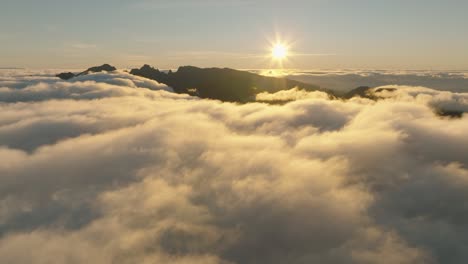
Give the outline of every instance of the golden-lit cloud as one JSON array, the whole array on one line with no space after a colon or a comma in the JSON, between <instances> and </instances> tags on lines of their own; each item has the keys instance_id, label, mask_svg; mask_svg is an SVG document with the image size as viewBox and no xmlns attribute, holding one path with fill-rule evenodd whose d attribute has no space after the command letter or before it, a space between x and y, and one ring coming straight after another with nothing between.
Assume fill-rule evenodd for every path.
<instances>
[{"instance_id":1,"label":"golden-lit cloud","mask_svg":"<svg viewBox=\"0 0 468 264\"><path fill-rule=\"evenodd\" d=\"M258 96L265 101L283 99L294 101L279 105L255 103L239 105L175 94L167 86L122 72L93 74L65 82L48 75L11 74L0 79L0 263L25 263L229 263L461 263L468 259L465 241L466 227L464 202L468 197L468 146L465 133L468 129L467 116L455 119L439 117L433 111L439 106L467 110L467 94L436 91L421 87L400 87L392 94L382 93L379 101L357 98L347 101L331 100L319 93L307 93L296 89Z\"/></svg>"}]
</instances>

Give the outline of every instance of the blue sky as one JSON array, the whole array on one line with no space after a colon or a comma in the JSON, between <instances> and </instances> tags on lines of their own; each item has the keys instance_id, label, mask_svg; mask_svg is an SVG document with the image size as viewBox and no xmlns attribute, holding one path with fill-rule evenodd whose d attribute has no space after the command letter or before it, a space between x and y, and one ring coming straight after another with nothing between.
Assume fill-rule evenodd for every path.
<instances>
[{"instance_id":1,"label":"blue sky","mask_svg":"<svg viewBox=\"0 0 468 264\"><path fill-rule=\"evenodd\" d=\"M466 28L468 24L468 1L448 0L406 0L344 0L274 1L226 0L172 1L140 0L133 1L113 0L90 1L46 0L0 0L0 67L59 68L77 68L107 62L122 67L131 67L146 63L162 68L174 68L180 65L221 66L240 68L266 68L274 66L266 56L269 52L271 42L278 37L291 45L290 50L298 55L290 57L284 66L290 68L312 69L319 68L380 68L429 69L468 69L468 36Z\"/></svg>"}]
</instances>

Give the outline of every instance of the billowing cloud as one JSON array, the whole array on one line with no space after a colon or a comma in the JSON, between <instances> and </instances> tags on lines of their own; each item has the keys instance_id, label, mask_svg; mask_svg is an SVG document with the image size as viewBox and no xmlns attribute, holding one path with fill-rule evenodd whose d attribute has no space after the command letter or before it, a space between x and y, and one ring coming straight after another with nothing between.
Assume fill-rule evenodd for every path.
<instances>
[{"instance_id":1,"label":"billowing cloud","mask_svg":"<svg viewBox=\"0 0 468 264\"><path fill-rule=\"evenodd\" d=\"M256 95L256 101L270 102L281 101L294 101L304 99L308 99L317 98L326 99L330 96L326 93L318 91L310 92L298 88L294 88L289 90L284 90L273 93L263 92Z\"/></svg>"},{"instance_id":2,"label":"billowing cloud","mask_svg":"<svg viewBox=\"0 0 468 264\"><path fill-rule=\"evenodd\" d=\"M468 129L468 117L446 118L434 114L434 105L466 107L466 95L435 91L419 87L401 87L377 101L357 98L348 101L332 100L318 94L296 96L297 90L266 96L272 98L283 96L299 100L280 105L254 103L241 105L201 99L172 93L170 87L119 72L95 74L64 82L52 77L44 81L9 76L15 85L2 84L0 91L0 244L0 263L185 263L462 263L468 260L468 244L466 240L468 211L464 203L468 198L468 145L465 133Z\"/></svg>"},{"instance_id":3,"label":"billowing cloud","mask_svg":"<svg viewBox=\"0 0 468 264\"><path fill-rule=\"evenodd\" d=\"M146 88L152 90L163 90L173 92L172 88L154 81L122 72L118 72L111 75L104 73L97 73L89 75L85 75L74 78L74 82L57 81L55 77L41 77L40 79L31 81L31 77L22 78L18 80L2 80L0 83L0 97L2 102L18 102L37 101L55 99L93 99L120 96L128 96L138 94L143 95L154 96L145 89L135 89L138 88Z\"/></svg>"},{"instance_id":4,"label":"billowing cloud","mask_svg":"<svg viewBox=\"0 0 468 264\"><path fill-rule=\"evenodd\" d=\"M437 110L451 111L468 112L468 93L458 93L446 91L442 91L434 90L423 87L417 87L397 86L388 86L378 87L374 89L379 97L388 98L400 101L406 101L411 102L416 101L419 103L425 103Z\"/></svg>"}]
</instances>

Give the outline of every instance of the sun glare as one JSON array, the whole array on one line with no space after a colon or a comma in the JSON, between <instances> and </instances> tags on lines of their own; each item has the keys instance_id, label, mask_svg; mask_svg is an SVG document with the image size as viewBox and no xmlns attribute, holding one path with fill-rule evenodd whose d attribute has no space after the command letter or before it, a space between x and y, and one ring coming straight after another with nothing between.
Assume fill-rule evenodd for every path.
<instances>
[{"instance_id":1,"label":"sun glare","mask_svg":"<svg viewBox=\"0 0 468 264\"><path fill-rule=\"evenodd\" d=\"M273 58L280 60L281 60L287 57L288 53L288 49L284 44L278 43L274 45L272 49L272 54Z\"/></svg>"}]
</instances>

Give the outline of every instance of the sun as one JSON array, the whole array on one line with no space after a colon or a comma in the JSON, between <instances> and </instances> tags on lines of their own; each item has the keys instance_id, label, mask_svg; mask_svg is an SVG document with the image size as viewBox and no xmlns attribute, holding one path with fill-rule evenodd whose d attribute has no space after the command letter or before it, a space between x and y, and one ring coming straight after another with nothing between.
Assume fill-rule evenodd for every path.
<instances>
[{"instance_id":1,"label":"sun","mask_svg":"<svg viewBox=\"0 0 468 264\"><path fill-rule=\"evenodd\" d=\"M288 49L286 45L279 43L274 44L274 45L272 49L272 56L274 59L281 60L286 58L288 54Z\"/></svg>"}]
</instances>

